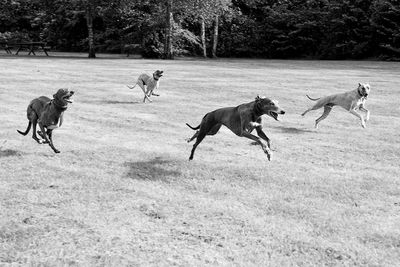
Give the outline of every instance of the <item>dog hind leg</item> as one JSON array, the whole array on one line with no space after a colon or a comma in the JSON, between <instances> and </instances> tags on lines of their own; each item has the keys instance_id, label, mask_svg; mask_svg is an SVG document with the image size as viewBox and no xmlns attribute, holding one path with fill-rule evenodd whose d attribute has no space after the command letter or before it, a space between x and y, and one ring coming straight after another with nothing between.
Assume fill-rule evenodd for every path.
<instances>
[{"instance_id":1,"label":"dog hind leg","mask_svg":"<svg viewBox=\"0 0 400 267\"><path fill-rule=\"evenodd\" d=\"M200 130L194 134L198 136L197 137L195 144L194 144L190 155L189 160L192 160L194 155L194 153L197 147L202 141L205 137L207 135L212 135L216 134L219 130L221 126L221 124L214 124L216 123L212 120L210 120L210 118L208 116L205 116L200 126ZM207 118L208 117L209 121Z\"/></svg>"},{"instance_id":2,"label":"dog hind leg","mask_svg":"<svg viewBox=\"0 0 400 267\"><path fill-rule=\"evenodd\" d=\"M218 124L214 126L207 132L206 136L207 135L213 135L217 134L220 129L222 125L223 124ZM199 136L199 132L201 131L196 131L196 132L191 138L187 140L188 143L195 139L195 138Z\"/></svg>"},{"instance_id":3,"label":"dog hind leg","mask_svg":"<svg viewBox=\"0 0 400 267\"><path fill-rule=\"evenodd\" d=\"M43 142L43 140L41 140L37 137L36 132L37 120L33 120L35 121L32 121L33 127L32 137L37 143L42 144Z\"/></svg>"},{"instance_id":4,"label":"dog hind leg","mask_svg":"<svg viewBox=\"0 0 400 267\"><path fill-rule=\"evenodd\" d=\"M194 153L197 147L202 141L205 138L206 134L204 131L199 131L199 133L196 140L195 144L194 144L192 149L191 152L189 159L190 160L192 160L194 155Z\"/></svg>"},{"instance_id":5,"label":"dog hind leg","mask_svg":"<svg viewBox=\"0 0 400 267\"><path fill-rule=\"evenodd\" d=\"M40 123L39 124L40 128L46 143L48 143L51 148L52 148L55 153L60 153L60 151L56 149L51 141L51 137L50 140L47 136L44 126Z\"/></svg>"},{"instance_id":6,"label":"dog hind leg","mask_svg":"<svg viewBox=\"0 0 400 267\"><path fill-rule=\"evenodd\" d=\"M310 111L319 109L326 105L327 104L325 99L321 99L317 101L312 107L308 109L300 115L303 116Z\"/></svg>"},{"instance_id":7,"label":"dog hind leg","mask_svg":"<svg viewBox=\"0 0 400 267\"><path fill-rule=\"evenodd\" d=\"M324 111L322 115L317 119L316 120L315 124L315 128L319 128L318 127L319 122L323 120L328 116L331 111L333 106L331 105L325 105L324 107Z\"/></svg>"},{"instance_id":8,"label":"dog hind leg","mask_svg":"<svg viewBox=\"0 0 400 267\"><path fill-rule=\"evenodd\" d=\"M194 135L190 138L187 139L188 144L189 143L194 140L194 139L198 137L199 131L196 131Z\"/></svg>"}]
</instances>

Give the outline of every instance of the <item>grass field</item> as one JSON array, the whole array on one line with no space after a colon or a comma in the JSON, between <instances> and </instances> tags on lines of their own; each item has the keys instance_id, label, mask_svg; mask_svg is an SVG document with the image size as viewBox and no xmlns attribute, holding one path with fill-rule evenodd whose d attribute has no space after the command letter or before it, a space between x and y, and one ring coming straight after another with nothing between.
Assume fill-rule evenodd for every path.
<instances>
[{"instance_id":1,"label":"grass field","mask_svg":"<svg viewBox=\"0 0 400 267\"><path fill-rule=\"evenodd\" d=\"M171 61L115 58L88 59L55 57L0 57L0 265L11 263L50 266L121 266L125 265L182 266L222 265L227 266L312 266L334 265L400 266L400 63L360 61L192 60ZM206 138L198 147L193 161L187 161L192 145L184 141L194 133L184 123L197 125L205 113L214 109L252 101L257 94L277 99L286 111L280 123L265 115L263 122L264 130L271 139L274 152L273 161L269 162L261 148L223 128L218 135ZM29 136L18 135L15 129L26 130L26 107L31 99L41 95L51 96L62 86L76 91L75 102L65 113L63 126L54 132L54 141L61 154L54 154L48 145L39 145ZM304 95L318 96L355 89L358 82L370 82L372 89L367 105L372 114L366 129L362 128L358 118L337 107L316 131L313 127L322 110L311 112L304 118L299 115L312 103ZM131 84L142 71L150 73L156 69L162 69L166 72L160 83L160 96L150 104L142 104L142 92L138 89L130 90L124 85Z\"/></svg>"}]
</instances>

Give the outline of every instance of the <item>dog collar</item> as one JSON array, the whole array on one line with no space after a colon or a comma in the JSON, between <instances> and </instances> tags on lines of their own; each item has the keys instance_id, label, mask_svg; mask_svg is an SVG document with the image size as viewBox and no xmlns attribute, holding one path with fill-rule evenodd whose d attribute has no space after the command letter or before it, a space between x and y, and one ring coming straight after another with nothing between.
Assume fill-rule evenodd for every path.
<instances>
[{"instance_id":1,"label":"dog collar","mask_svg":"<svg viewBox=\"0 0 400 267\"><path fill-rule=\"evenodd\" d=\"M67 104L66 106L62 106L56 103L57 102L53 99L52 98L51 103L53 103L56 108L57 109L62 111L67 109Z\"/></svg>"},{"instance_id":2,"label":"dog collar","mask_svg":"<svg viewBox=\"0 0 400 267\"><path fill-rule=\"evenodd\" d=\"M254 105L253 112L254 110L254 116L255 114L256 118L260 117L262 114L263 113L259 106L259 103L256 102Z\"/></svg>"},{"instance_id":3,"label":"dog collar","mask_svg":"<svg viewBox=\"0 0 400 267\"><path fill-rule=\"evenodd\" d=\"M153 79L157 81L160 79L157 79L153 74Z\"/></svg>"},{"instance_id":4,"label":"dog collar","mask_svg":"<svg viewBox=\"0 0 400 267\"><path fill-rule=\"evenodd\" d=\"M362 93L361 95L359 88L357 91L360 97L365 97Z\"/></svg>"}]
</instances>

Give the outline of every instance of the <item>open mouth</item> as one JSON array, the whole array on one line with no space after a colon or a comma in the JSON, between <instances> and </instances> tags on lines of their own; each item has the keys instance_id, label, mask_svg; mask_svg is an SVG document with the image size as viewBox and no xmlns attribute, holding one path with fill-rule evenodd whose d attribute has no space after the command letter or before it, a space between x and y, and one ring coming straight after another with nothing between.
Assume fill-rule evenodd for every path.
<instances>
[{"instance_id":1,"label":"open mouth","mask_svg":"<svg viewBox=\"0 0 400 267\"><path fill-rule=\"evenodd\" d=\"M66 96L63 98L66 102L71 103L73 103L73 99L71 99L72 95L73 94Z\"/></svg>"},{"instance_id":2,"label":"open mouth","mask_svg":"<svg viewBox=\"0 0 400 267\"><path fill-rule=\"evenodd\" d=\"M278 117L278 113L271 111L270 110L269 115L275 119L277 121L279 121Z\"/></svg>"}]
</instances>

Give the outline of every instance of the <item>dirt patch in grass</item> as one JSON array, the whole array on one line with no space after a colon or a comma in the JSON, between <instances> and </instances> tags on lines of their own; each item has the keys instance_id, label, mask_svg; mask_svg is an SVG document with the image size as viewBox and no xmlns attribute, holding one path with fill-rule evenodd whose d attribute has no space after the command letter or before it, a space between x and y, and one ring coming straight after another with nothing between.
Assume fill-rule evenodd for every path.
<instances>
[{"instance_id":1,"label":"dirt patch in grass","mask_svg":"<svg viewBox=\"0 0 400 267\"><path fill-rule=\"evenodd\" d=\"M164 159L161 157L156 157L146 161L128 162L124 163L129 169L127 173L127 177L134 179L143 180L147 180L156 181L158 180L166 182L171 178L179 176L181 173L177 168L176 162L168 159Z\"/></svg>"},{"instance_id":2,"label":"dirt patch in grass","mask_svg":"<svg viewBox=\"0 0 400 267\"><path fill-rule=\"evenodd\" d=\"M22 153L20 151L11 149L0 149L0 158L6 157L21 156L22 156Z\"/></svg>"}]
</instances>

